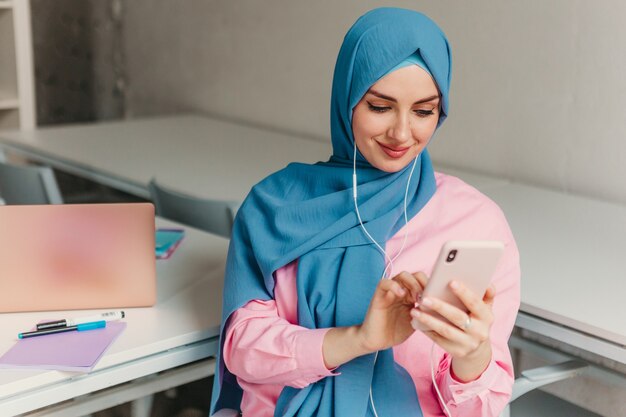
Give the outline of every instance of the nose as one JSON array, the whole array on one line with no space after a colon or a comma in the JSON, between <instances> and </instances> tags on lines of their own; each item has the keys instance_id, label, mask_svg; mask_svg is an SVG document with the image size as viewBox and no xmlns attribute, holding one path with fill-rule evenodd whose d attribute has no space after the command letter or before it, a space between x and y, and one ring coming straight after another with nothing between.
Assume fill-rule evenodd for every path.
<instances>
[{"instance_id":1,"label":"nose","mask_svg":"<svg viewBox=\"0 0 626 417\"><path fill-rule=\"evenodd\" d=\"M387 135L390 139L394 139L400 143L408 142L412 137L411 128L409 118L405 115L401 115L396 116L394 123L390 127L387 133Z\"/></svg>"}]
</instances>

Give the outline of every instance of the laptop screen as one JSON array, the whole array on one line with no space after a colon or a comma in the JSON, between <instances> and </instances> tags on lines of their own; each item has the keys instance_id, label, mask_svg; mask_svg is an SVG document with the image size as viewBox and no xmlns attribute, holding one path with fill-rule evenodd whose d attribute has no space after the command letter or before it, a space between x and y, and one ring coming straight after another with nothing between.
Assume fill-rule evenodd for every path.
<instances>
[{"instance_id":1,"label":"laptop screen","mask_svg":"<svg viewBox=\"0 0 626 417\"><path fill-rule=\"evenodd\" d=\"M0 312L145 306L154 304L156 295L154 240L154 207L148 203L121 204L42 205L32 206L0 206Z\"/></svg>"}]
</instances>

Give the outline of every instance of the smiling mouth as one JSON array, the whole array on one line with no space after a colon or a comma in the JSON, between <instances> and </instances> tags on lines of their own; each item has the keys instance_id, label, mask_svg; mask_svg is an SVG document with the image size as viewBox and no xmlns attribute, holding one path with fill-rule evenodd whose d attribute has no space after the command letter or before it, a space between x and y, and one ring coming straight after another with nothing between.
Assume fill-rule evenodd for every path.
<instances>
[{"instance_id":1,"label":"smiling mouth","mask_svg":"<svg viewBox=\"0 0 626 417\"><path fill-rule=\"evenodd\" d=\"M379 142L377 142L378 144L385 153L389 156L393 158L399 158L406 154L407 152L410 148L410 146L402 148L392 148L384 145Z\"/></svg>"}]
</instances>

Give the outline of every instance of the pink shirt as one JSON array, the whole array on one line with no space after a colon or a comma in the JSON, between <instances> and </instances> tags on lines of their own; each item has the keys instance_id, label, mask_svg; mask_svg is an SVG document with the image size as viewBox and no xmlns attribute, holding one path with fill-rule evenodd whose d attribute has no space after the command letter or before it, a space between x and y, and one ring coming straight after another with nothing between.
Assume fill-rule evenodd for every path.
<instances>
[{"instance_id":1,"label":"pink shirt","mask_svg":"<svg viewBox=\"0 0 626 417\"><path fill-rule=\"evenodd\" d=\"M478 379L465 383L455 380L450 371L451 357L435 345L436 382L447 406L453 416L498 416L510 398L513 381L513 368L507 342L513 327L519 304L519 258L516 245L505 218L498 206L478 191L454 177L436 173L437 191L421 212L409 222L407 242L403 251L395 262L391 277L405 270L411 272L423 271L429 276L442 244L449 240L499 240L505 243L505 251L492 280L497 292L493 307L495 319L491 330L492 360L487 368ZM244 392L241 406L243 417L272 417L278 397L284 386L300 388L335 374L325 367L322 352L323 337L329 329L309 329L298 326L296 281L297 260L275 272L275 299L268 301L252 300L232 314L229 320L224 345L224 361L228 369L235 375ZM445 416L432 383L430 368L430 353L433 342L417 330L409 339L393 348L395 361L406 369L413 379L424 416ZM386 250L392 258L399 252L406 231L402 229L387 242Z\"/></svg>"}]
</instances>

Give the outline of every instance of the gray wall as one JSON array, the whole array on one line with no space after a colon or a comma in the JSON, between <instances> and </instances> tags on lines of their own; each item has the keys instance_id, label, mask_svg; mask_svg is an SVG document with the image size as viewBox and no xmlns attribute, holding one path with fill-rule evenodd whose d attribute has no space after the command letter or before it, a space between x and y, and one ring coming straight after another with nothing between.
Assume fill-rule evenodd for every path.
<instances>
[{"instance_id":1,"label":"gray wall","mask_svg":"<svg viewBox=\"0 0 626 417\"><path fill-rule=\"evenodd\" d=\"M361 13L378 5L395 5L421 10L438 22L450 38L454 57L451 116L430 148L435 161L557 189L626 203L626 125L623 114L626 107L626 27L621 20L626 14L626 3L620 0L593 2L567 0L535 1L494 0L456 1L350 1L344 0L298 1L275 0L201 1L136 0L125 2L124 37L128 85L126 110L129 117L191 110L326 140L329 135L329 98L334 61L345 31Z\"/></svg>"},{"instance_id":2,"label":"gray wall","mask_svg":"<svg viewBox=\"0 0 626 417\"><path fill-rule=\"evenodd\" d=\"M121 40L121 13L123 9L123 0L31 0L36 99L37 105L37 125L43 125L111 119L118 119L124 116L123 77L123 48Z\"/></svg>"}]
</instances>

